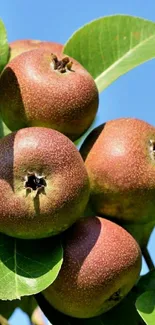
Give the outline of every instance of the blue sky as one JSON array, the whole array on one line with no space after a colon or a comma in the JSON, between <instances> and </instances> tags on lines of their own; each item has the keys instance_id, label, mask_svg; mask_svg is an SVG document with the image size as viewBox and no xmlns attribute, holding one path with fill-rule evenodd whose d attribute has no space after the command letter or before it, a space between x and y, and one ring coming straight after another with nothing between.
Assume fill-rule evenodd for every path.
<instances>
[{"instance_id":1,"label":"blue sky","mask_svg":"<svg viewBox=\"0 0 155 325\"><path fill-rule=\"evenodd\" d=\"M155 4L154 0L139 0L129 1L117 0L99 1L81 0L75 1L71 0L59 1L44 0L44 1L29 0L25 1L17 0L2 0L0 7L0 16L6 25L9 41L26 38L35 39L56 41L64 44L74 31L86 23L92 20L106 15L119 14L127 14L141 17L155 21ZM150 123L155 125L155 61L154 59L138 67L122 77L114 83L101 94L100 99L100 105L98 117L96 124L100 124L110 119L130 116L140 118ZM27 325L28 321L18 310L11 319L11 325L20 324ZM149 246L152 258L155 260L155 251L153 248L155 244L155 231L150 239ZM143 272L148 271L144 263Z\"/></svg>"}]
</instances>

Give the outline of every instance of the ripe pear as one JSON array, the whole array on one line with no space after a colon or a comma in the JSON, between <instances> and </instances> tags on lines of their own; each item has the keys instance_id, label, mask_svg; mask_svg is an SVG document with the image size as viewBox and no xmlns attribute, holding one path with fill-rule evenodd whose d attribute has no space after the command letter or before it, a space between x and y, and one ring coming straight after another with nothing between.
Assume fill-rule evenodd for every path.
<instances>
[{"instance_id":1,"label":"ripe pear","mask_svg":"<svg viewBox=\"0 0 155 325\"><path fill-rule=\"evenodd\" d=\"M54 308L67 315L78 318L90 318L101 314L109 310L123 299L135 284L139 276L141 268L141 252L139 246L133 237L124 229L111 221L97 217L88 217L80 220L64 233L63 239L64 257L62 267L56 279L48 288L43 291L43 294L46 299Z\"/></svg>"},{"instance_id":2,"label":"ripe pear","mask_svg":"<svg viewBox=\"0 0 155 325\"><path fill-rule=\"evenodd\" d=\"M0 140L0 186L1 190L0 201L0 232L17 238L30 239L41 238L51 236L59 233L65 230L81 217L89 198L89 182L87 173L82 159L74 144L65 136L56 130L38 127L26 128L10 134Z\"/></svg>"},{"instance_id":3,"label":"ripe pear","mask_svg":"<svg viewBox=\"0 0 155 325\"><path fill-rule=\"evenodd\" d=\"M63 45L59 43L47 41L35 40L27 39L23 39L21 40L17 40L10 42L9 46L10 48L10 56L9 61L10 61L15 57L20 54L26 51L27 51L38 48L46 48L50 50L51 52L55 52L57 54L62 53L63 49Z\"/></svg>"},{"instance_id":4,"label":"ripe pear","mask_svg":"<svg viewBox=\"0 0 155 325\"><path fill-rule=\"evenodd\" d=\"M107 216L112 220L114 220L130 231L142 246L146 245L155 223L154 214L155 216L155 203L154 199L155 195L155 128L144 121L133 118L123 118L109 121L92 132L92 138L90 133L89 138L84 142L80 151L85 161L85 165L90 179L91 195L90 202L95 212L100 215Z\"/></svg>"},{"instance_id":5,"label":"ripe pear","mask_svg":"<svg viewBox=\"0 0 155 325\"><path fill-rule=\"evenodd\" d=\"M41 48L25 52L19 55L9 62L3 71L0 78L0 107L2 118L7 126L13 131L30 126L40 126L55 129L61 132L67 136L73 141L79 138L88 128L95 117L98 107L98 101L99 99L97 87L93 79L80 63L71 58L60 55L51 54L50 50Z\"/></svg>"}]
</instances>

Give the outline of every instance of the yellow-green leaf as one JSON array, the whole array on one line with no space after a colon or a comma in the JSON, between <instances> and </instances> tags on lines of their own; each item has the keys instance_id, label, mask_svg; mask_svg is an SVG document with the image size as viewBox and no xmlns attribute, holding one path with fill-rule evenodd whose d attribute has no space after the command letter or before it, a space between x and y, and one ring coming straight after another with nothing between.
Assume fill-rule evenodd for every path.
<instances>
[{"instance_id":1,"label":"yellow-green leaf","mask_svg":"<svg viewBox=\"0 0 155 325\"><path fill-rule=\"evenodd\" d=\"M67 42L64 48L64 52L77 60L88 70L95 80L100 93L102 91L118 78L122 75L139 65L155 57L155 23L151 21L136 17L124 15L115 15L101 18L93 21L87 24L75 32Z\"/></svg>"}]
</instances>

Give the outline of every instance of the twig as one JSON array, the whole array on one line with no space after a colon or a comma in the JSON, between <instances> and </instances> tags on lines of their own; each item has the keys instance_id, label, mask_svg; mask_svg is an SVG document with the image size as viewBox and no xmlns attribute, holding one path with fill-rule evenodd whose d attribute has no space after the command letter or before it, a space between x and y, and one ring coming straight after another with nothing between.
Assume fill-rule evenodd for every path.
<instances>
[{"instance_id":1,"label":"twig","mask_svg":"<svg viewBox=\"0 0 155 325\"><path fill-rule=\"evenodd\" d=\"M148 268L150 271L154 269L154 264L149 252L147 248L148 247L144 247L142 250L142 253L148 267Z\"/></svg>"}]
</instances>

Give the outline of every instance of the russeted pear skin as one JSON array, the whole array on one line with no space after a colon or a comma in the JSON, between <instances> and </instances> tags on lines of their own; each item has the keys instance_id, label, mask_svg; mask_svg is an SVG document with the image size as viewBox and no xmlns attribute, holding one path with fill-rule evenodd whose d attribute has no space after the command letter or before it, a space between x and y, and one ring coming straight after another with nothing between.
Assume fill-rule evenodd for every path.
<instances>
[{"instance_id":1,"label":"russeted pear skin","mask_svg":"<svg viewBox=\"0 0 155 325\"><path fill-rule=\"evenodd\" d=\"M95 117L97 112L99 99L98 91L95 83L90 74L86 71L82 65L70 57L69 61L64 69L58 69L54 61L54 56L49 49L44 49L40 48L25 52L17 56L8 63L2 73L0 79L0 109L2 118L7 126L13 131L26 127L38 126L51 128L59 131L67 136L73 141L77 139L88 129ZM60 64L65 64L63 60L65 56L60 54L56 59Z\"/></svg>"},{"instance_id":2,"label":"russeted pear skin","mask_svg":"<svg viewBox=\"0 0 155 325\"><path fill-rule=\"evenodd\" d=\"M97 139L88 153L87 153L90 140L86 142L86 149L84 143L81 151L83 156L86 155L85 164L89 176L91 191L90 201L95 212L99 215L106 215L116 219L121 222L141 224L154 223L155 207L155 128L148 123L139 119L133 118L122 118L109 121L104 125L103 129Z\"/></svg>"},{"instance_id":3,"label":"russeted pear skin","mask_svg":"<svg viewBox=\"0 0 155 325\"><path fill-rule=\"evenodd\" d=\"M81 217L89 198L89 182L87 173L82 159L74 144L65 136L56 130L38 127L32 127L19 130L8 135L0 140L0 186L1 190L0 199L0 232L15 237L27 239L43 238L57 234L65 230Z\"/></svg>"},{"instance_id":4,"label":"russeted pear skin","mask_svg":"<svg viewBox=\"0 0 155 325\"><path fill-rule=\"evenodd\" d=\"M43 291L43 295L54 308L65 314L78 318L90 318L101 314L107 311L120 302L123 298L132 288L138 279L141 268L141 252L137 243L129 233L121 227L111 221L97 217L91 217L82 219L75 223L64 235L63 245L64 251L64 258L62 266L57 278L48 288Z\"/></svg>"},{"instance_id":5,"label":"russeted pear skin","mask_svg":"<svg viewBox=\"0 0 155 325\"><path fill-rule=\"evenodd\" d=\"M16 40L9 43L10 51L10 56L9 61L10 61L15 57L20 54L26 51L38 48L45 48L50 50L50 51L55 53L58 54L63 52L63 45L59 43L55 42L47 41L36 40L26 39L18 39L20 40Z\"/></svg>"}]
</instances>

